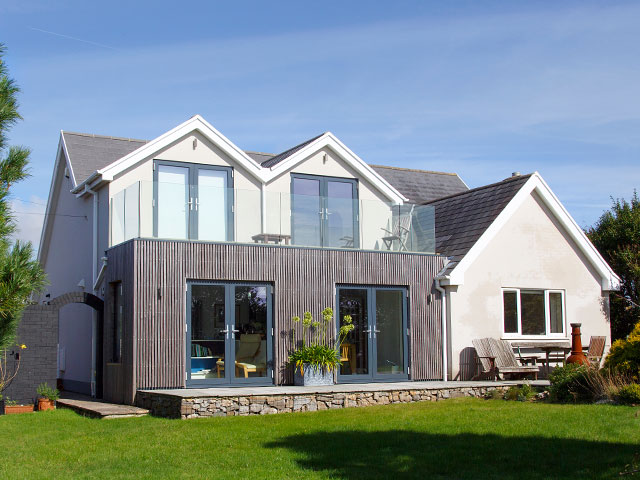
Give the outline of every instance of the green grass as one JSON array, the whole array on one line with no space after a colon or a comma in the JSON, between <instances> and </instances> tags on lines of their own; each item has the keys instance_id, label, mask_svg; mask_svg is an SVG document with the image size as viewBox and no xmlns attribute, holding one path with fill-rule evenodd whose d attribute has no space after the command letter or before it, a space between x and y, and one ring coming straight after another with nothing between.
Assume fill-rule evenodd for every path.
<instances>
[{"instance_id":1,"label":"green grass","mask_svg":"<svg viewBox=\"0 0 640 480\"><path fill-rule=\"evenodd\" d=\"M111 420L91 420L66 410L0 417L0 478L217 478L296 479L301 478L390 479L421 478L498 478L503 479L564 478L568 479L615 478L640 450L640 421L637 408L603 405L561 405L462 399L433 403L422 403L266 416L216 418L182 421L148 417Z\"/></svg>"}]
</instances>

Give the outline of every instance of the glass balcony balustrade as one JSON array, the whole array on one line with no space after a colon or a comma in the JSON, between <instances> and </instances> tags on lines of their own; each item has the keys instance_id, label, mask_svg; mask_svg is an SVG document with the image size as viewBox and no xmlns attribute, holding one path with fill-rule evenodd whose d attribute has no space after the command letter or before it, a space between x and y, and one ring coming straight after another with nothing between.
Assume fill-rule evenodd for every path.
<instances>
[{"instance_id":1,"label":"glass balcony balustrade","mask_svg":"<svg viewBox=\"0 0 640 480\"><path fill-rule=\"evenodd\" d=\"M424 253L435 253L434 207L409 204L401 205L375 200L340 197L268 192L263 197L260 190L247 190L204 185L188 185L181 183L139 181L114 194L110 201L110 245L116 245L132 238L150 238L216 242L231 242L249 244L265 243L289 246Z\"/></svg>"}]
</instances>

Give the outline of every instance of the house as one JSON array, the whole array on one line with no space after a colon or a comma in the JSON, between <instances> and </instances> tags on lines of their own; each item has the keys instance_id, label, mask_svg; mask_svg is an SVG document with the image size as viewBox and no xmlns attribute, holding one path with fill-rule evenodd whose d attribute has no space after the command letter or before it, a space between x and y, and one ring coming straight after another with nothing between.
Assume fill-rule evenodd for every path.
<instances>
[{"instance_id":1,"label":"house","mask_svg":"<svg viewBox=\"0 0 640 480\"><path fill-rule=\"evenodd\" d=\"M277 155L243 151L198 115L151 141L62 132L53 174L39 257L52 283L43 301L80 291L104 300L104 315L83 305L69 304L60 309L58 371L64 389L101 395L109 401L134 403L137 390L226 385L267 385L291 383L285 359L292 344L292 317L308 310L317 318L327 305L334 308L336 329L344 316L350 314L356 327L348 339L349 358L336 374L338 383L463 378L460 356L478 335L511 338L568 338L568 322L583 320L586 333L609 333L607 294L618 285L615 276L537 173L470 190L456 174L368 165L331 133L324 133ZM541 318L530 319L528 307L534 294L544 297L545 329L531 330Z\"/></svg>"}]
</instances>

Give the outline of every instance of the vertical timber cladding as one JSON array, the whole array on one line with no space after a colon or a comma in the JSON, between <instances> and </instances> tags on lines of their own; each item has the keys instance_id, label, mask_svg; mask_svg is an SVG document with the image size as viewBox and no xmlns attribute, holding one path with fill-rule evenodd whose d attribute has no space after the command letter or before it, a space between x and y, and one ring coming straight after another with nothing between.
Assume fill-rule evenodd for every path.
<instances>
[{"instance_id":1,"label":"vertical timber cladding","mask_svg":"<svg viewBox=\"0 0 640 480\"><path fill-rule=\"evenodd\" d=\"M124 398L125 402L132 403L135 392L134 361L135 356L133 339L135 338L135 326L133 321L136 301L134 288L135 282L134 260L135 246L132 242L127 242L107 251L108 265L106 272L106 281L103 285L104 289L103 364L103 396L105 400L117 402ZM123 290L123 346L121 362L121 366L107 365L111 360L113 355L112 333L114 328L113 321L113 304L111 284L115 282L121 282Z\"/></svg>"},{"instance_id":2,"label":"vertical timber cladding","mask_svg":"<svg viewBox=\"0 0 640 480\"><path fill-rule=\"evenodd\" d=\"M186 282L192 280L271 282L274 286L274 367L276 384L291 383L292 377L285 367L290 343L291 318L308 310L317 318L325 307L335 307L335 284L395 285L408 287L411 361L411 378L415 380L442 379L441 321L439 293L435 290L433 279L443 266L445 258L437 255L427 255L282 247L263 245L218 244L175 241L133 240L135 264L135 304L134 321L136 334L135 349L135 384L137 389L185 387L185 362Z\"/></svg>"}]
</instances>

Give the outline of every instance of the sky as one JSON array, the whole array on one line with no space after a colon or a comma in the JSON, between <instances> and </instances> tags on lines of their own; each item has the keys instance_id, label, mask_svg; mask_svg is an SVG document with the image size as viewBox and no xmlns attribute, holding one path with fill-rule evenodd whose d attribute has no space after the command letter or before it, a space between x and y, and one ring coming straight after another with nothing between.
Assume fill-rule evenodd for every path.
<instances>
[{"instance_id":1,"label":"sky","mask_svg":"<svg viewBox=\"0 0 640 480\"><path fill-rule=\"evenodd\" d=\"M513 172L539 172L582 228L593 225L615 198L630 198L640 179L640 2L550 2L306 1L106 2L30 0L0 1L0 43L5 43L8 69L22 89L19 99L23 120L9 134L11 143L31 147L31 178L11 188L20 238L38 242L61 130L146 139L153 139L198 113L232 141L245 150L277 153L325 131L331 131L367 163L458 173L471 188L505 179Z\"/></svg>"}]
</instances>

